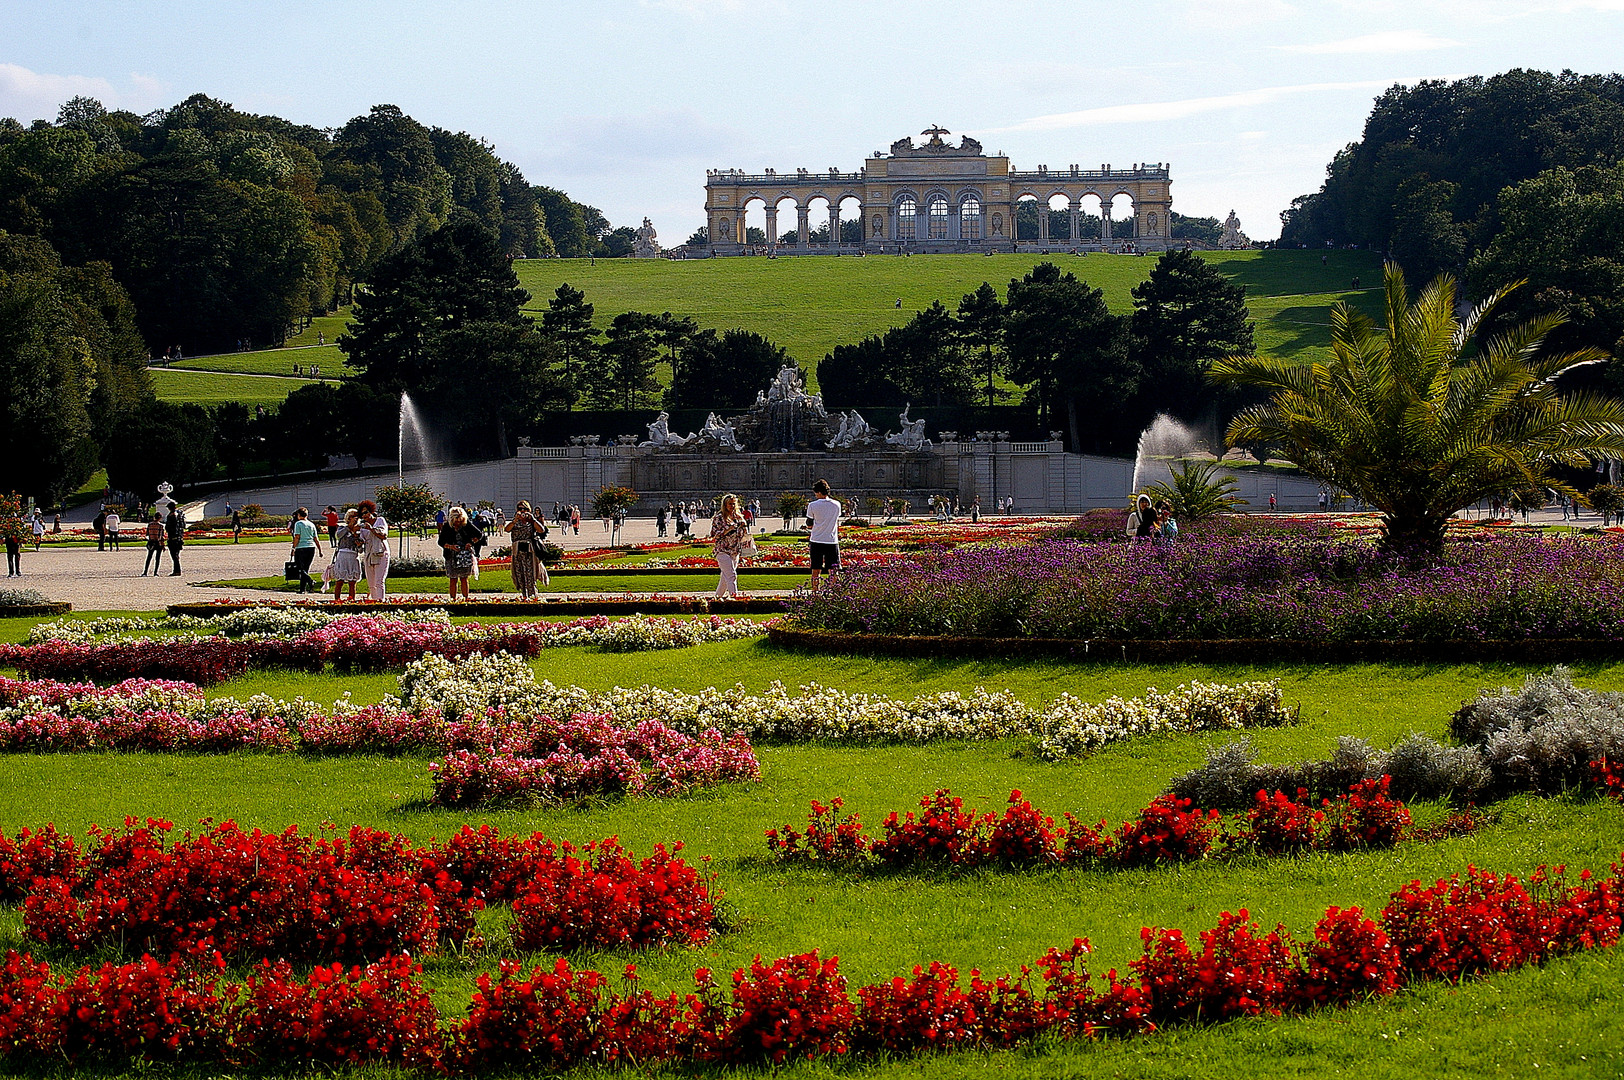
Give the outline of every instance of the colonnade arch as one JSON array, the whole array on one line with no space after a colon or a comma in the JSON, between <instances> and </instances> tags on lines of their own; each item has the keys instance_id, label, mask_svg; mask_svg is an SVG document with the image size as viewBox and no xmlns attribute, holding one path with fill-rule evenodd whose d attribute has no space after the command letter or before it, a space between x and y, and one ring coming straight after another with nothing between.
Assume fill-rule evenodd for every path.
<instances>
[{"instance_id":1,"label":"colonnade arch","mask_svg":"<svg viewBox=\"0 0 1624 1080\"><path fill-rule=\"evenodd\" d=\"M762 229L768 246L792 253L833 250L1004 250L1060 242L1072 245L1099 245L1112 239L1111 222L1124 222L1124 233L1149 250L1170 246L1170 177L1166 164L1137 164L1128 169L1039 168L1034 172L1016 172L1005 155L986 155L977 141L966 136L958 147L941 140L945 130L935 127L926 130L931 140L921 146L906 138L892 144L890 155L876 152L859 170L748 174L738 170L711 170L707 176L707 216L715 254L736 253L745 237L739 226ZM1104 236L1091 219L1103 221ZM793 233L793 243L779 242Z\"/></svg>"}]
</instances>

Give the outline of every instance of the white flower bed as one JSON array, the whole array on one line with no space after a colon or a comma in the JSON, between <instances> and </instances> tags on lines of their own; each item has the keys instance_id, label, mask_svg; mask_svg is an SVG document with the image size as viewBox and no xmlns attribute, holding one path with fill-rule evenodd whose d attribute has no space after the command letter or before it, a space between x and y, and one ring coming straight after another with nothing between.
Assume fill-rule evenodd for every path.
<instances>
[{"instance_id":1,"label":"white flower bed","mask_svg":"<svg viewBox=\"0 0 1624 1080\"><path fill-rule=\"evenodd\" d=\"M760 695L749 694L741 684L689 693L645 686L598 692L536 680L529 663L522 658L499 654L453 662L433 655L411 663L398 681L402 706L417 711L439 712L449 720L497 706L519 716L609 713L622 725L653 719L692 735L712 728L726 734L741 733L753 741L805 742L810 741L923 743L948 739L981 740L1026 736L1036 738L1040 755L1051 761L1085 755L1118 739L1160 732L1196 732L1293 723L1276 681L1231 685L1191 683L1164 695L1152 689L1142 697L1085 703L1067 694L1039 712L1006 691L990 692L979 686L967 694L951 691L903 700L807 684L793 694L776 680Z\"/></svg>"}]
</instances>

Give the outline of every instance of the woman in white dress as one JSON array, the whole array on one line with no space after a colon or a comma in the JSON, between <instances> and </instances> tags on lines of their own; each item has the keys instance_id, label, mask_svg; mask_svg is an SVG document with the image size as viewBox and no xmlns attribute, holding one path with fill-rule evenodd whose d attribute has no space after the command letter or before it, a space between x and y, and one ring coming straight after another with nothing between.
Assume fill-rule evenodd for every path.
<instances>
[{"instance_id":1,"label":"woman in white dress","mask_svg":"<svg viewBox=\"0 0 1624 1080\"><path fill-rule=\"evenodd\" d=\"M333 604L344 602L341 595L345 584L349 586L348 603L354 603L357 584L362 578L362 557L364 542L359 530L359 512L352 508L346 512L343 524L337 528L333 538L334 556L328 572L329 579L334 583Z\"/></svg>"}]
</instances>

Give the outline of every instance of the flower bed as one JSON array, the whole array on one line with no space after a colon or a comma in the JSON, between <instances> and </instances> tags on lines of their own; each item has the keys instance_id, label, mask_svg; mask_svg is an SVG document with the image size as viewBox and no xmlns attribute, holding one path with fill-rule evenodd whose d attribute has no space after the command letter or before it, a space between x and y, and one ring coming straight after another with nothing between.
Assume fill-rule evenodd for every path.
<instances>
[{"instance_id":1,"label":"flower bed","mask_svg":"<svg viewBox=\"0 0 1624 1080\"><path fill-rule=\"evenodd\" d=\"M219 961L191 964L181 957L61 970L12 951L0 971L0 1054L11 1067L53 1067L93 1060L107 1068L170 1060L192 1066L280 1069L382 1063L428 1073L557 1070L588 1064L769 1066L804 1059L880 1059L953 1048L1000 1049L1050 1038L1148 1034L1167 1026L1298 1012L1392 993L1406 983L1506 971L1564 954L1613 945L1619 937L1624 871L1616 864L1607 878L1585 872L1571 885L1560 870L1538 869L1525 880L1478 870L1396 890L1376 920L1357 908L1329 908L1306 941L1297 942L1281 926L1265 932L1244 908L1224 914L1192 944L1180 929L1143 928L1143 953L1120 975L1114 970L1097 979L1087 970L1088 942L1080 937L1011 974L992 978L936 962L850 994L837 960L814 951L735 970L724 991L707 968L695 970L696 993L659 997L639 988L631 965L620 991L600 972L572 969L564 959L528 970L512 960L480 978L465 1016L444 1031L415 960L396 956L362 967L323 966L302 977L286 962L262 962L242 985L226 981Z\"/></svg>"},{"instance_id":2,"label":"flower bed","mask_svg":"<svg viewBox=\"0 0 1624 1080\"><path fill-rule=\"evenodd\" d=\"M120 831L92 830L85 852L52 829L0 841L0 881L9 899L22 899L25 932L34 942L81 951L113 949L129 953L365 962L396 954L465 946L473 930L474 912L491 902L509 902L513 907L512 945L527 951L697 943L708 939L714 915L714 884L662 844L640 862L612 838L580 848L536 835L503 837L488 828L459 830L446 844L415 848L404 837L356 826L343 837L245 831L231 821L169 841L170 822L128 820Z\"/></svg>"},{"instance_id":3,"label":"flower bed","mask_svg":"<svg viewBox=\"0 0 1624 1080\"><path fill-rule=\"evenodd\" d=\"M1033 709L1007 691L991 693L979 687L967 694L951 691L904 700L846 692L809 683L793 695L776 681L762 695L751 695L740 685L691 693L644 687L599 693L537 681L528 663L501 655L452 661L431 655L409 665L400 678L400 697L405 708L455 718L497 708L512 716L606 713L623 725L657 719L691 735L713 729L763 742L921 743L947 739L1029 738L1050 761L1083 755L1116 740L1156 733L1185 733L1286 725L1295 721L1275 681L1233 685L1190 683L1164 695L1153 688L1135 698L1086 703L1064 693L1045 709Z\"/></svg>"},{"instance_id":4,"label":"flower bed","mask_svg":"<svg viewBox=\"0 0 1624 1080\"><path fill-rule=\"evenodd\" d=\"M1389 777L1355 784L1346 794L1315 806L1302 789L1294 797L1259 790L1248 813L1226 822L1216 810L1194 808L1188 800L1162 794L1133 819L1111 830L1103 820L1095 828L1080 823L1068 812L1063 827L1034 807L1015 789L1002 816L965 810L963 801L944 788L920 801L920 815L890 813L883 823L884 835L877 840L864 833L856 815L842 815L843 800L813 801L805 833L789 825L766 831L767 847L780 862L820 863L860 868L908 869L992 865L1011 867L1074 865L1092 869L1127 868L1246 854L1276 855L1316 850L1331 851L1391 847L1402 841L1432 841L1477 830L1486 819L1471 810L1451 815L1438 825L1417 831L1404 804L1389 798Z\"/></svg>"},{"instance_id":5,"label":"flower bed","mask_svg":"<svg viewBox=\"0 0 1624 1080\"><path fill-rule=\"evenodd\" d=\"M1624 639L1624 545L1613 539L1500 538L1448 545L1441 565L1415 570L1358 541L1252 538L1181 543L1170 549L1147 545L1048 541L1013 547L965 549L920 557L881 569L853 568L814 596L793 601L789 622L796 628L854 633L1153 642L1279 639L1285 642L1357 644L1372 641L1441 643L1581 639L1615 644Z\"/></svg>"},{"instance_id":6,"label":"flower bed","mask_svg":"<svg viewBox=\"0 0 1624 1080\"><path fill-rule=\"evenodd\" d=\"M779 614L788 608L785 600L773 597L721 598L690 594L668 595L656 594L526 598L476 594L476 599L451 601L439 596L413 596L378 602L368 600L339 604L311 599L259 600L223 599L202 603L168 605L168 615L208 618L215 615L264 607L312 608L335 614L375 614L381 612L442 610L466 617L488 611L514 616L704 614L726 615Z\"/></svg>"},{"instance_id":7,"label":"flower bed","mask_svg":"<svg viewBox=\"0 0 1624 1080\"><path fill-rule=\"evenodd\" d=\"M578 715L546 732L527 727L521 748L457 749L447 753L443 761L429 765L434 779L431 805L460 808L571 801L594 795L676 795L700 786L760 780L760 765L747 738L738 734L726 739L712 729L692 738L650 719L630 726L618 726L607 716ZM557 747L547 753L547 743Z\"/></svg>"},{"instance_id":8,"label":"flower bed","mask_svg":"<svg viewBox=\"0 0 1624 1080\"><path fill-rule=\"evenodd\" d=\"M300 610L266 613L251 609L217 623L182 616L157 619L126 618L56 623L34 628L27 645L0 645L0 660L36 677L101 681L128 679L180 679L204 686L240 676L252 668L283 667L317 672L329 665L340 671L376 671L399 667L428 654L454 658L503 652L532 658L546 647L594 643L612 651L673 648L760 635L764 630L754 621L712 617L686 620L639 617L612 621L602 616L569 622L454 626L442 612L429 619L417 613L394 617L380 615L316 616ZM120 637L109 641L97 640L99 632L126 633L130 631L199 627L216 631L213 636Z\"/></svg>"}]
</instances>

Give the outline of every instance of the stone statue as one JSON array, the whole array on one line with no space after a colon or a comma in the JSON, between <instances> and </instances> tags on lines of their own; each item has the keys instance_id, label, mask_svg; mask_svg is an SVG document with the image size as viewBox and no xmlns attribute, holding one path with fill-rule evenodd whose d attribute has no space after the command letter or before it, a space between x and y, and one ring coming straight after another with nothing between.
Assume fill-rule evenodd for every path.
<instances>
[{"instance_id":1,"label":"stone statue","mask_svg":"<svg viewBox=\"0 0 1624 1080\"><path fill-rule=\"evenodd\" d=\"M866 442L872 441L874 436L873 430L854 408L849 412L839 413L839 427L834 437L825 444L830 449L849 449Z\"/></svg>"},{"instance_id":2,"label":"stone statue","mask_svg":"<svg viewBox=\"0 0 1624 1080\"><path fill-rule=\"evenodd\" d=\"M638 445L642 447L663 448L678 448L686 444L687 440L681 436L671 433L669 429L669 413L661 411L655 421L647 425L649 438Z\"/></svg>"},{"instance_id":3,"label":"stone statue","mask_svg":"<svg viewBox=\"0 0 1624 1080\"><path fill-rule=\"evenodd\" d=\"M767 402L786 401L803 401L806 397L798 370L793 366L786 366L781 369L768 389L766 396Z\"/></svg>"},{"instance_id":4,"label":"stone statue","mask_svg":"<svg viewBox=\"0 0 1624 1080\"><path fill-rule=\"evenodd\" d=\"M1251 242L1247 236L1241 231L1240 222L1233 208L1223 224L1223 231L1216 247L1222 250L1237 250L1250 247Z\"/></svg>"},{"instance_id":5,"label":"stone statue","mask_svg":"<svg viewBox=\"0 0 1624 1080\"><path fill-rule=\"evenodd\" d=\"M633 257L643 258L658 257L662 251L657 241L657 233L648 217L645 217L640 228L636 232L633 251Z\"/></svg>"},{"instance_id":6,"label":"stone statue","mask_svg":"<svg viewBox=\"0 0 1624 1080\"><path fill-rule=\"evenodd\" d=\"M929 444L923 433L926 421L922 419L910 421L909 416L912 403L907 403L899 416L902 429L899 433L885 436L887 444L898 446L906 450L921 450Z\"/></svg>"},{"instance_id":7,"label":"stone statue","mask_svg":"<svg viewBox=\"0 0 1624 1080\"><path fill-rule=\"evenodd\" d=\"M822 398L821 393L808 395L806 406L811 413L820 418L827 418L828 414L824 405Z\"/></svg>"},{"instance_id":8,"label":"stone statue","mask_svg":"<svg viewBox=\"0 0 1624 1080\"><path fill-rule=\"evenodd\" d=\"M714 443L719 449L734 450L744 449L738 441L736 432L732 423L722 421L715 412L710 412L702 430L685 441L689 444L699 441Z\"/></svg>"}]
</instances>

